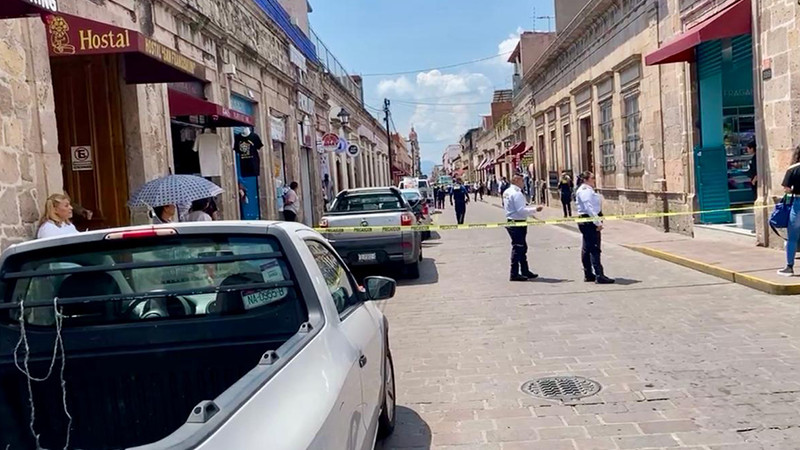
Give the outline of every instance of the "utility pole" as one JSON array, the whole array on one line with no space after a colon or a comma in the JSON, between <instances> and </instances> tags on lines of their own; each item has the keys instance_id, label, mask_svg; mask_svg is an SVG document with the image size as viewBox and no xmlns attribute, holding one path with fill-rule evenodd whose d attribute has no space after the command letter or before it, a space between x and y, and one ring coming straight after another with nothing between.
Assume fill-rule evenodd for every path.
<instances>
[{"instance_id":1,"label":"utility pole","mask_svg":"<svg viewBox=\"0 0 800 450\"><path fill-rule=\"evenodd\" d=\"M390 185L394 185L393 178L393 164L392 166L393 158L392 141L390 123L390 100L385 98L384 101L384 106L385 120L387 136L388 149L389 165L389 181Z\"/></svg>"}]
</instances>

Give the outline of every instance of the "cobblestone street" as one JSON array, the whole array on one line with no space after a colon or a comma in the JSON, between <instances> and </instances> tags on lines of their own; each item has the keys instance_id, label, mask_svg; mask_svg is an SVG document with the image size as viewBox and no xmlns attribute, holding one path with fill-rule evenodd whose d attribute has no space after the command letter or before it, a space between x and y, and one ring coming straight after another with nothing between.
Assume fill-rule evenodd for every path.
<instances>
[{"instance_id":1,"label":"cobblestone street","mask_svg":"<svg viewBox=\"0 0 800 450\"><path fill-rule=\"evenodd\" d=\"M429 448L586 450L664 448L685 448L723 450L800 449L800 355L797 299L774 297L607 243L603 253L607 274L617 278L617 285L599 286L583 282L579 261L580 235L558 227L530 227L528 239L531 268L541 276L535 281L511 284L508 280L509 238L504 230L445 231L425 245L421 279L401 282L396 297L382 305L389 319L398 390L398 425L393 437L382 445L382 449ZM527 396L519 389L525 381L551 375L575 375L589 378L603 385L600 394L567 404ZM466 222L502 221L502 209L481 202L469 204ZM453 208L449 206L436 222L454 223Z\"/></svg>"}]
</instances>

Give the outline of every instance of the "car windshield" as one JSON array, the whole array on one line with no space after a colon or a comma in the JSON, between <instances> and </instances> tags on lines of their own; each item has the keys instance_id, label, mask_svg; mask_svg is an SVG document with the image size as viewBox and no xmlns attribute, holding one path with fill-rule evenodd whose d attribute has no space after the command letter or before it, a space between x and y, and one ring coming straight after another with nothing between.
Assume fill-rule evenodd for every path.
<instances>
[{"instance_id":1,"label":"car windshield","mask_svg":"<svg viewBox=\"0 0 800 450\"><path fill-rule=\"evenodd\" d=\"M371 193L367 194L350 194L342 196L337 199L332 207L332 212L348 212L371 211L391 211L405 209L401 198L391 193Z\"/></svg>"},{"instance_id":2,"label":"car windshield","mask_svg":"<svg viewBox=\"0 0 800 450\"><path fill-rule=\"evenodd\" d=\"M133 239L64 246L10 256L3 268L0 288L4 293L4 299L0 306L0 319L17 321L22 310L27 324L50 326L55 324L53 300L57 299L64 326L85 326L153 319L169 319L221 314L245 314L252 310L276 308L283 311L286 303L293 303L287 311L301 312L301 302L291 273L277 241L273 237L213 236L176 236L154 239ZM294 317L290 322L297 323L298 317Z\"/></svg>"},{"instance_id":3,"label":"car windshield","mask_svg":"<svg viewBox=\"0 0 800 450\"><path fill-rule=\"evenodd\" d=\"M419 181L418 186L419 189L423 189L428 187L428 185L427 181Z\"/></svg>"}]
</instances>

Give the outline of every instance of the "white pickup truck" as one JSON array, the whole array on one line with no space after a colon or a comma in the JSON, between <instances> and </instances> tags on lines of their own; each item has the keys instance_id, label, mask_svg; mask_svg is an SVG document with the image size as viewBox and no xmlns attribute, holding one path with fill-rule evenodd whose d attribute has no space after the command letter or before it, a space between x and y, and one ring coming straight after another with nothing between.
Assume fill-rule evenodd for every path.
<instances>
[{"instance_id":1,"label":"white pickup truck","mask_svg":"<svg viewBox=\"0 0 800 450\"><path fill-rule=\"evenodd\" d=\"M7 248L0 260L0 449L192 449L215 450L252 449L288 450L307 449L373 449L377 438L391 434L395 421L395 387L387 321L373 301L393 297L396 282L384 277L367 277L359 287L346 265L321 235L298 223L238 222L198 222L104 230L32 241Z\"/></svg>"},{"instance_id":2,"label":"white pickup truck","mask_svg":"<svg viewBox=\"0 0 800 450\"><path fill-rule=\"evenodd\" d=\"M388 226L408 226L417 224L416 214L398 189L393 187L348 189L339 193L330 208L320 221L320 228ZM395 264L404 266L409 277L419 278L419 264L422 259L422 239L420 231L401 230L399 231L322 233L350 266Z\"/></svg>"}]
</instances>

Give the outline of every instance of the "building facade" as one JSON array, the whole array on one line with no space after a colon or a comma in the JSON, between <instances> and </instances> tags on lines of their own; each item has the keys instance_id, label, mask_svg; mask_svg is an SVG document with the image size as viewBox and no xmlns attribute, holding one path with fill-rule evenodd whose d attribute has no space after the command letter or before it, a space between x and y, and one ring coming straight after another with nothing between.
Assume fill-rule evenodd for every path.
<instances>
[{"instance_id":1,"label":"building facade","mask_svg":"<svg viewBox=\"0 0 800 450\"><path fill-rule=\"evenodd\" d=\"M347 89L321 61L309 35L307 2L292 0L202 0L189 3L183 0L111 0L101 3L84 0L58 0L50 10L27 0L3 0L0 8L0 248L33 236L46 196L66 190L75 202L93 212L93 217L78 224L83 230L149 222L148 210L126 206L131 194L147 181L170 174L197 174L211 179L225 189L218 202L224 219L279 219L282 206L282 186L297 180L301 206L299 219L312 226L323 212L321 180L330 166L329 155L318 151L317 139L336 124L330 120L331 98L346 96L356 99L351 114L368 128L347 137L367 151L355 158L355 185L384 184L389 178L385 130L366 111L358 93Z\"/></svg>"}]
</instances>

